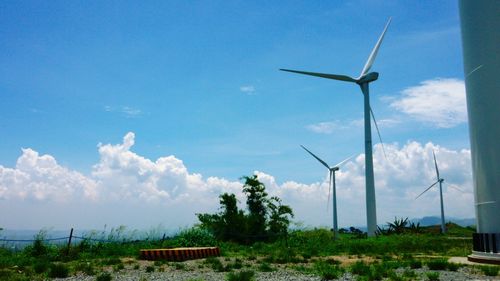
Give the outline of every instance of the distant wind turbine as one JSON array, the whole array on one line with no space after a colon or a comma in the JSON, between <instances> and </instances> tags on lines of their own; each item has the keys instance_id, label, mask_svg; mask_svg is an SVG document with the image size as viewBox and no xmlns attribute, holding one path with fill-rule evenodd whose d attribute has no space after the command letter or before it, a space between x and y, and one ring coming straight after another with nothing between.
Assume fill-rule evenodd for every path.
<instances>
[{"instance_id":1,"label":"distant wind turbine","mask_svg":"<svg viewBox=\"0 0 500 281\"><path fill-rule=\"evenodd\" d=\"M434 186L439 183L440 198L441 214L441 232L444 233L446 232L445 220L444 213L443 197L442 190L442 184L444 181L444 179L440 177L439 171L434 150L433 152L434 162L436 171L437 181L435 182L425 190L419 195L415 198L417 199L418 198L433 187Z\"/></svg>"},{"instance_id":2,"label":"distant wind turbine","mask_svg":"<svg viewBox=\"0 0 500 281\"><path fill-rule=\"evenodd\" d=\"M368 236L374 236L377 228L376 209L376 204L373 167L372 142L371 129L371 122L370 118L373 113L370 106L369 97L369 83L378 79L379 74L376 72L369 72L373 64L385 34L391 21L390 17L385 27L362 70L359 77L355 78L345 75L310 72L286 69L281 69L279 70L302 74L342 81L355 83L359 85L364 96L364 107L365 151L365 162L366 198L367 224ZM378 133L378 126L376 126L377 130Z\"/></svg>"},{"instance_id":3,"label":"distant wind turbine","mask_svg":"<svg viewBox=\"0 0 500 281\"><path fill-rule=\"evenodd\" d=\"M354 156L352 156L331 167L324 161L310 151L308 149L301 145L301 147L317 160L324 166L329 170L329 186L328 201L330 198L330 190L332 190L332 198L333 224L334 238L336 239L338 236L338 230L337 213L336 190L335 172L339 170L340 169L338 168Z\"/></svg>"}]
</instances>

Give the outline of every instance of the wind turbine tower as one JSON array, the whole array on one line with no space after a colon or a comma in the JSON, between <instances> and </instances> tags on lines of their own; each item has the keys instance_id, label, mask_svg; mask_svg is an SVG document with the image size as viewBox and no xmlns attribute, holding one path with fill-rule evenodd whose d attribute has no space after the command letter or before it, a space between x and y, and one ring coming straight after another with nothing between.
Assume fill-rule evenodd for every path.
<instances>
[{"instance_id":1,"label":"wind turbine tower","mask_svg":"<svg viewBox=\"0 0 500 281\"><path fill-rule=\"evenodd\" d=\"M436 173L437 179L437 181L435 182L425 190L419 195L415 198L417 199L418 198L433 187L434 186L439 183L440 198L441 216L441 233L445 233L446 231L445 219L444 212L443 195L442 188L442 184L444 181L444 179L440 177L439 171L434 151L433 150L433 155Z\"/></svg>"},{"instance_id":2,"label":"wind turbine tower","mask_svg":"<svg viewBox=\"0 0 500 281\"><path fill-rule=\"evenodd\" d=\"M498 142L500 135L500 127L497 123L500 119L500 97L499 93L500 81L498 77L500 70L500 58L499 54L500 44L500 1L496 0L469 1L464 0L459 1L463 54L464 72L466 91L468 118L475 204L476 222L477 229L473 236L473 251L468 260L500 264L500 146Z\"/></svg>"},{"instance_id":3,"label":"wind turbine tower","mask_svg":"<svg viewBox=\"0 0 500 281\"><path fill-rule=\"evenodd\" d=\"M330 197L330 190L332 190L332 203L333 221L333 225L334 239L338 238L338 230L337 211L336 188L335 172L339 170L340 166L342 165L350 159L352 158L352 156L342 161L336 165L330 167L327 163L314 154L306 148L305 147L301 145L301 147L317 160L324 166L329 170L329 188L328 201Z\"/></svg>"},{"instance_id":4,"label":"wind turbine tower","mask_svg":"<svg viewBox=\"0 0 500 281\"><path fill-rule=\"evenodd\" d=\"M346 75L330 74L284 69L279 70L301 74L336 80L354 83L359 85L364 96L364 123L365 145L365 170L366 192L367 231L370 237L375 235L377 227L376 210L376 204L374 180L372 147L371 124L370 114L374 115L370 107L369 92L369 83L378 79L379 73L375 72L369 72L373 64L383 39L391 20L390 17L384 29L367 60L358 78L353 78Z\"/></svg>"}]
</instances>

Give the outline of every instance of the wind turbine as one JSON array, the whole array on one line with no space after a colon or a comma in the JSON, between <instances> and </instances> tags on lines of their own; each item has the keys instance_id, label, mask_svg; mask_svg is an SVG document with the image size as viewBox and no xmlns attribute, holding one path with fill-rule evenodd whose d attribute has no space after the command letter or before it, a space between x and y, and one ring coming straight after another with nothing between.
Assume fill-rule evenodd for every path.
<instances>
[{"instance_id":1,"label":"wind turbine","mask_svg":"<svg viewBox=\"0 0 500 281\"><path fill-rule=\"evenodd\" d=\"M446 232L445 220L444 213L443 197L442 190L442 184L444 181L444 179L440 177L439 171L434 150L433 152L434 162L436 171L437 181L435 182L425 190L419 195L415 198L417 199L418 198L433 187L434 186L439 183L440 198L441 214L441 232L444 233Z\"/></svg>"},{"instance_id":2,"label":"wind turbine","mask_svg":"<svg viewBox=\"0 0 500 281\"><path fill-rule=\"evenodd\" d=\"M331 167L324 161L310 151L308 149L301 145L301 147L317 160L324 166L329 170L329 188L328 201L330 197L330 190L332 190L332 200L333 224L334 238L335 240L338 236L338 231L337 214L336 193L336 189L335 172L339 170L339 167L347 161L352 158L352 156L342 161L336 165Z\"/></svg>"},{"instance_id":3,"label":"wind turbine","mask_svg":"<svg viewBox=\"0 0 500 281\"><path fill-rule=\"evenodd\" d=\"M376 205L374 179L373 166L372 144L371 127L371 122L370 118L373 113L370 106L369 97L369 83L378 79L379 74L376 72L369 72L373 64L383 39L391 20L390 17L384 29L367 60L358 78L353 78L349 76L345 75L310 72L286 69L281 69L279 70L290 72L324 78L355 83L359 85L364 96L364 131L365 137L365 170L366 192L367 229L368 236L375 236L377 226L376 211Z\"/></svg>"}]
</instances>

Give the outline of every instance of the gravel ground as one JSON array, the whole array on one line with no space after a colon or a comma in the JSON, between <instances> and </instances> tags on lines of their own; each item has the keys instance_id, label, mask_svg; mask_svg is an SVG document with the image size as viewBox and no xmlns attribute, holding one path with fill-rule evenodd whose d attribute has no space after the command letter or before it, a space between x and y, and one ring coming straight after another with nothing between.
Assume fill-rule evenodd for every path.
<instances>
[{"instance_id":1,"label":"gravel ground","mask_svg":"<svg viewBox=\"0 0 500 281\"><path fill-rule=\"evenodd\" d=\"M139 269L134 269L132 264L127 264L124 269L114 273L111 268L106 269L112 274L112 280L121 281L151 281L160 280L183 281L193 280L214 281L226 280L227 272L215 272L211 269L204 266L202 260L196 261L189 261L182 263L184 268L180 269L176 269L174 264L158 266L155 266L155 272L146 272L146 267L154 264L147 261L138 261L134 265L139 264ZM320 277L299 272L282 265L274 266L277 270L272 272L258 272L255 268L251 268L256 272L255 281L321 281ZM440 273L439 280L446 281L479 280L500 280L500 277L490 277L482 275L470 267L461 267L458 271L454 272L448 271L435 271ZM96 276L89 276L82 274L59 280L73 281L77 280L86 281L96 280ZM427 280L426 273L430 271L425 268L414 270L417 275L417 280ZM351 281L356 280L355 276L349 273L345 273L342 277L336 280ZM402 275L403 269L399 269L395 271Z\"/></svg>"}]
</instances>

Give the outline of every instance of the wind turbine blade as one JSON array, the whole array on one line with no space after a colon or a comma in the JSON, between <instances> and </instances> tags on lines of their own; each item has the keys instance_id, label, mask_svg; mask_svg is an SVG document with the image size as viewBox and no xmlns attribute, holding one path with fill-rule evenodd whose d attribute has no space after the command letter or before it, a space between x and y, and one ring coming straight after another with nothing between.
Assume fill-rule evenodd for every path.
<instances>
[{"instance_id":1,"label":"wind turbine blade","mask_svg":"<svg viewBox=\"0 0 500 281\"><path fill-rule=\"evenodd\" d=\"M324 161L318 157L306 148L305 147L301 145L301 147L305 150L316 159L328 169L330 169L329 165Z\"/></svg>"},{"instance_id":2,"label":"wind turbine blade","mask_svg":"<svg viewBox=\"0 0 500 281\"><path fill-rule=\"evenodd\" d=\"M379 139L382 146L382 149L386 160L388 160L387 157L385 150L385 147L383 142L381 136L374 114L370 106L370 111L374 122Z\"/></svg>"},{"instance_id":3,"label":"wind turbine blade","mask_svg":"<svg viewBox=\"0 0 500 281\"><path fill-rule=\"evenodd\" d=\"M340 162L333 167L337 167L337 168L339 167L349 160L355 156L356 155L353 155L349 157Z\"/></svg>"},{"instance_id":4,"label":"wind turbine blade","mask_svg":"<svg viewBox=\"0 0 500 281\"><path fill-rule=\"evenodd\" d=\"M369 57L360 75L360 77L361 77L368 73L377 55L378 51L386 32L389 25L392 19L390 17L381 35L378 40Z\"/></svg>"},{"instance_id":5,"label":"wind turbine blade","mask_svg":"<svg viewBox=\"0 0 500 281\"><path fill-rule=\"evenodd\" d=\"M414 199L417 199L431 188L437 184L438 183L440 182L438 181L437 181L434 183L425 190L419 195Z\"/></svg>"},{"instance_id":6,"label":"wind turbine blade","mask_svg":"<svg viewBox=\"0 0 500 281\"><path fill-rule=\"evenodd\" d=\"M357 80L351 77L344 75L331 74L319 73L302 71L286 69L279 69L282 71L290 72L295 73L313 76L330 79L343 81L350 82L357 82Z\"/></svg>"},{"instance_id":7,"label":"wind turbine blade","mask_svg":"<svg viewBox=\"0 0 500 281\"><path fill-rule=\"evenodd\" d=\"M327 203L327 213L329 208L330 197L332 185L332 173L333 173L330 169L329 172L329 181Z\"/></svg>"},{"instance_id":8,"label":"wind turbine blade","mask_svg":"<svg viewBox=\"0 0 500 281\"><path fill-rule=\"evenodd\" d=\"M440 176L437 163L436 158L434 151L433 149L433 155L435 166L437 177L438 182L440 180Z\"/></svg>"}]
</instances>

